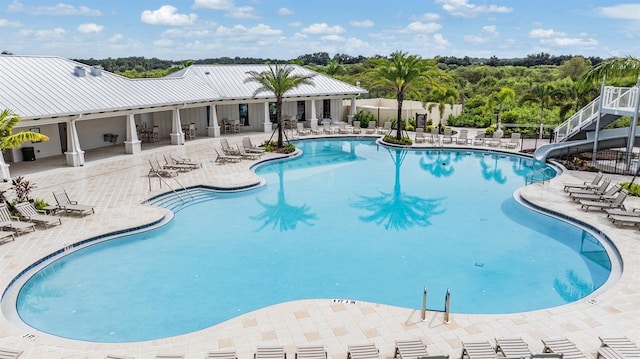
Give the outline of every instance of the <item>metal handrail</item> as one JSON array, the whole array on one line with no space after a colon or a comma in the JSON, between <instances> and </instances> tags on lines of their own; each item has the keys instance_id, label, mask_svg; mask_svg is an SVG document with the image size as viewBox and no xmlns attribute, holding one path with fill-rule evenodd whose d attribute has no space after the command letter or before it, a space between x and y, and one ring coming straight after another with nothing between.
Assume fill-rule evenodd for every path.
<instances>
[{"instance_id":1,"label":"metal handrail","mask_svg":"<svg viewBox=\"0 0 640 359\"><path fill-rule=\"evenodd\" d=\"M184 203L184 200L170 184L164 180L164 178L158 173L153 173L153 175L157 177L159 179L160 187L161 188L163 182L180 200L180 201ZM149 176L149 191L151 191L151 176Z\"/></svg>"},{"instance_id":2,"label":"metal handrail","mask_svg":"<svg viewBox=\"0 0 640 359\"><path fill-rule=\"evenodd\" d=\"M550 180L552 176L546 172L552 168L546 167L537 170L525 177L525 185L541 182L543 183ZM541 173L542 175L542 179L540 180L536 180L536 176L540 175Z\"/></svg>"},{"instance_id":3,"label":"metal handrail","mask_svg":"<svg viewBox=\"0 0 640 359\"><path fill-rule=\"evenodd\" d=\"M445 323L449 323L450 319L450 305L451 293L451 289L449 288L448 287L447 292L445 298L445 308L444 319Z\"/></svg>"},{"instance_id":4,"label":"metal handrail","mask_svg":"<svg viewBox=\"0 0 640 359\"><path fill-rule=\"evenodd\" d=\"M423 304L421 313L421 317L422 321L425 321L426 319L426 314L427 296L427 288L425 285L423 295Z\"/></svg>"},{"instance_id":5,"label":"metal handrail","mask_svg":"<svg viewBox=\"0 0 640 359\"><path fill-rule=\"evenodd\" d=\"M192 200L194 199L193 195L185 186L180 183L176 177L172 177L177 184L182 188L182 190L186 192Z\"/></svg>"}]
</instances>

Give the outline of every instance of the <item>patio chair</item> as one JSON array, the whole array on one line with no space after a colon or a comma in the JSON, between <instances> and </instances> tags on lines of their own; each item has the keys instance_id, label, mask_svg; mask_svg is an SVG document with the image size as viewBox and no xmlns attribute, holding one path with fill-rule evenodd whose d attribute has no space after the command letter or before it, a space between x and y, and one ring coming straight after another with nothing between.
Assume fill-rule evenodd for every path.
<instances>
[{"instance_id":1,"label":"patio chair","mask_svg":"<svg viewBox=\"0 0 640 359\"><path fill-rule=\"evenodd\" d=\"M631 210L623 209L604 209L608 216L616 215L621 216L623 216L640 217L640 208L635 208Z\"/></svg>"},{"instance_id":2,"label":"patio chair","mask_svg":"<svg viewBox=\"0 0 640 359\"><path fill-rule=\"evenodd\" d=\"M608 217L611 221L614 224L620 227L624 226L622 225L627 225L640 226L640 215L638 216L634 216L614 215L609 215Z\"/></svg>"},{"instance_id":3,"label":"patio chair","mask_svg":"<svg viewBox=\"0 0 640 359\"><path fill-rule=\"evenodd\" d=\"M194 168L188 165L182 165L173 163L173 161L169 161L166 156L163 156L165 161L164 165L159 162L156 158L156 162L159 168L170 170L175 170L181 172L188 172L190 171Z\"/></svg>"},{"instance_id":4,"label":"patio chair","mask_svg":"<svg viewBox=\"0 0 640 359\"><path fill-rule=\"evenodd\" d=\"M26 222L18 221L13 219L9 210L3 203L0 207L0 228L5 229L12 231L18 235L22 233L31 231L35 231L35 224L30 222Z\"/></svg>"},{"instance_id":5,"label":"patio chair","mask_svg":"<svg viewBox=\"0 0 640 359\"><path fill-rule=\"evenodd\" d=\"M360 134L362 130L360 126L360 121L353 121L353 124L352 133L356 134L356 133Z\"/></svg>"},{"instance_id":6,"label":"patio chair","mask_svg":"<svg viewBox=\"0 0 640 359\"><path fill-rule=\"evenodd\" d=\"M391 132L392 128L392 123L388 121L384 123L383 127L378 128L377 131L378 134L388 134Z\"/></svg>"},{"instance_id":7,"label":"patio chair","mask_svg":"<svg viewBox=\"0 0 640 359\"><path fill-rule=\"evenodd\" d=\"M439 132L437 127L432 127L430 133L430 135L428 141L431 143L435 144L439 144L440 142L440 137Z\"/></svg>"},{"instance_id":8,"label":"patio chair","mask_svg":"<svg viewBox=\"0 0 640 359\"><path fill-rule=\"evenodd\" d=\"M19 357L24 352L22 351L12 350L8 349L0 348L0 358L3 359L15 359Z\"/></svg>"},{"instance_id":9,"label":"patio chair","mask_svg":"<svg viewBox=\"0 0 640 359\"><path fill-rule=\"evenodd\" d=\"M521 357L529 358L532 354L528 346L528 344L523 341L522 338L496 338L496 352L500 352L506 357L514 357L523 358Z\"/></svg>"},{"instance_id":10,"label":"patio chair","mask_svg":"<svg viewBox=\"0 0 640 359\"><path fill-rule=\"evenodd\" d=\"M186 130L185 135L186 139L192 139L196 138L197 128L196 130L195 123L190 123Z\"/></svg>"},{"instance_id":11,"label":"patio chair","mask_svg":"<svg viewBox=\"0 0 640 359\"><path fill-rule=\"evenodd\" d=\"M172 162L176 164L187 165L191 166L194 169L200 168L202 167L202 163L193 161L190 159L178 156L173 156L175 155L171 154L169 156Z\"/></svg>"},{"instance_id":12,"label":"patio chair","mask_svg":"<svg viewBox=\"0 0 640 359\"><path fill-rule=\"evenodd\" d=\"M569 193L569 195L575 203L581 200L608 201L612 201L615 199L615 195L622 189L618 184L607 189L603 194L589 193L573 192Z\"/></svg>"},{"instance_id":13,"label":"patio chair","mask_svg":"<svg viewBox=\"0 0 640 359\"><path fill-rule=\"evenodd\" d=\"M246 151L252 153L257 153L262 154L266 152L265 149L259 147L255 145L253 145L250 137L243 137L242 144L243 144ZM303 125L300 123L298 123L298 125Z\"/></svg>"},{"instance_id":14,"label":"patio chair","mask_svg":"<svg viewBox=\"0 0 640 359\"><path fill-rule=\"evenodd\" d=\"M243 158L246 159L254 160L260 158L261 154L247 152L243 144L238 144L237 146L239 155Z\"/></svg>"},{"instance_id":15,"label":"patio chair","mask_svg":"<svg viewBox=\"0 0 640 359\"><path fill-rule=\"evenodd\" d=\"M450 129L445 129L443 133L442 142L444 144L446 143L451 144L453 143L452 130Z\"/></svg>"},{"instance_id":16,"label":"patio chair","mask_svg":"<svg viewBox=\"0 0 640 359\"><path fill-rule=\"evenodd\" d=\"M298 346L295 355L295 359L327 359L327 353L323 345L318 345L316 346Z\"/></svg>"},{"instance_id":17,"label":"patio chair","mask_svg":"<svg viewBox=\"0 0 640 359\"><path fill-rule=\"evenodd\" d=\"M493 134L491 139L488 139L484 142L490 147L499 147L502 141L503 132L501 131L496 130Z\"/></svg>"},{"instance_id":18,"label":"patio chair","mask_svg":"<svg viewBox=\"0 0 640 359\"><path fill-rule=\"evenodd\" d=\"M297 131L298 135L303 136L309 135L310 133L310 129L305 129L303 123L297 123Z\"/></svg>"},{"instance_id":19,"label":"patio chair","mask_svg":"<svg viewBox=\"0 0 640 359\"><path fill-rule=\"evenodd\" d=\"M462 354L461 359L467 358L472 359L498 359L497 354L495 350L489 341L473 342L468 342L462 341Z\"/></svg>"},{"instance_id":20,"label":"patio chair","mask_svg":"<svg viewBox=\"0 0 640 359\"><path fill-rule=\"evenodd\" d=\"M508 149L517 149L520 145L521 138L521 134L519 133L513 133L512 132L511 137L508 141L502 143L501 145L504 147Z\"/></svg>"},{"instance_id":21,"label":"patio chair","mask_svg":"<svg viewBox=\"0 0 640 359\"><path fill-rule=\"evenodd\" d=\"M214 146L214 152L215 150L217 156L215 160L216 163L224 164L230 162L238 162L242 160L242 157L237 155L233 155L221 154Z\"/></svg>"},{"instance_id":22,"label":"patio chair","mask_svg":"<svg viewBox=\"0 0 640 359\"><path fill-rule=\"evenodd\" d=\"M580 184L565 184L564 187L564 191L568 193L571 189L580 190L586 190L596 188L600 186L600 182L603 178L603 176L604 176L602 172L598 172L591 181L586 181Z\"/></svg>"},{"instance_id":23,"label":"patio chair","mask_svg":"<svg viewBox=\"0 0 640 359\"><path fill-rule=\"evenodd\" d=\"M478 130L473 140L473 145L482 144L484 144L485 136L485 130Z\"/></svg>"},{"instance_id":24,"label":"patio chair","mask_svg":"<svg viewBox=\"0 0 640 359\"><path fill-rule=\"evenodd\" d=\"M624 202L628 194L628 192L623 188L618 194L614 200L609 202L581 200L578 202L581 204L581 208L585 210L585 211L589 211L589 209L594 208L604 211L606 209L625 209Z\"/></svg>"},{"instance_id":25,"label":"patio chair","mask_svg":"<svg viewBox=\"0 0 640 359\"><path fill-rule=\"evenodd\" d=\"M375 134L376 132L376 122L374 121L369 121L368 125L365 131L366 134Z\"/></svg>"},{"instance_id":26,"label":"patio chair","mask_svg":"<svg viewBox=\"0 0 640 359\"><path fill-rule=\"evenodd\" d=\"M416 128L415 131L414 143L424 143L426 142L426 138L424 134L424 129L422 128Z\"/></svg>"},{"instance_id":27,"label":"patio chair","mask_svg":"<svg viewBox=\"0 0 640 359\"><path fill-rule=\"evenodd\" d=\"M234 351L211 351L207 353L206 359L237 359L237 353Z\"/></svg>"},{"instance_id":28,"label":"patio chair","mask_svg":"<svg viewBox=\"0 0 640 359\"><path fill-rule=\"evenodd\" d=\"M543 339L542 342L544 346L543 353L559 354L563 354L563 359L588 359L588 357L577 348L574 343L563 337L559 338Z\"/></svg>"},{"instance_id":29,"label":"patio chair","mask_svg":"<svg viewBox=\"0 0 640 359\"><path fill-rule=\"evenodd\" d=\"M60 209L64 210L66 214L73 213L78 213L82 217L86 214L90 214L95 213L94 206L80 204L76 201L72 201L68 195L67 191L63 189L52 193Z\"/></svg>"},{"instance_id":30,"label":"patio chair","mask_svg":"<svg viewBox=\"0 0 640 359\"><path fill-rule=\"evenodd\" d=\"M588 189L580 190L569 190L570 196L577 193L584 194L604 194L606 191L611 181L611 179L607 177L600 183L601 184L597 187Z\"/></svg>"},{"instance_id":31,"label":"patio chair","mask_svg":"<svg viewBox=\"0 0 640 359\"><path fill-rule=\"evenodd\" d=\"M362 345L349 345L348 350L347 359L380 359L379 351L377 347L373 344L366 344Z\"/></svg>"},{"instance_id":32,"label":"patio chair","mask_svg":"<svg viewBox=\"0 0 640 359\"><path fill-rule=\"evenodd\" d=\"M330 123L323 123L323 133L326 134L333 134L337 132L331 127Z\"/></svg>"},{"instance_id":33,"label":"patio chair","mask_svg":"<svg viewBox=\"0 0 640 359\"><path fill-rule=\"evenodd\" d=\"M621 358L640 358L640 348L633 342L626 337L599 337L601 343L601 347L598 351L598 357L602 357L614 359Z\"/></svg>"},{"instance_id":34,"label":"patio chair","mask_svg":"<svg viewBox=\"0 0 640 359\"><path fill-rule=\"evenodd\" d=\"M38 212L32 203L28 202L22 202L15 205L16 210L20 213L20 216L26 220L31 222L35 224L40 224L44 225L45 229L51 225L62 224L60 217L42 214Z\"/></svg>"},{"instance_id":35,"label":"patio chair","mask_svg":"<svg viewBox=\"0 0 640 359\"><path fill-rule=\"evenodd\" d=\"M155 356L155 359L184 359L185 356L182 354L160 354Z\"/></svg>"},{"instance_id":36,"label":"patio chair","mask_svg":"<svg viewBox=\"0 0 640 359\"><path fill-rule=\"evenodd\" d=\"M254 359L286 359L286 354L282 346L258 346L256 351L254 354Z\"/></svg>"},{"instance_id":37,"label":"patio chair","mask_svg":"<svg viewBox=\"0 0 640 359\"><path fill-rule=\"evenodd\" d=\"M106 356L105 359L133 359L133 357L124 356L116 355L112 355L110 354ZM2 358L1 355L0 358Z\"/></svg>"},{"instance_id":38,"label":"patio chair","mask_svg":"<svg viewBox=\"0 0 640 359\"><path fill-rule=\"evenodd\" d=\"M13 241L15 240L15 235L13 231L10 231L0 230L0 243L7 242L10 240ZM2 353L0 350L0 358L2 358Z\"/></svg>"},{"instance_id":39,"label":"patio chair","mask_svg":"<svg viewBox=\"0 0 640 359\"><path fill-rule=\"evenodd\" d=\"M350 129L348 128L344 122L340 122L339 121L337 130L339 134L348 134L350 133Z\"/></svg>"},{"instance_id":40,"label":"patio chair","mask_svg":"<svg viewBox=\"0 0 640 359\"><path fill-rule=\"evenodd\" d=\"M239 151L238 150L231 147L228 142L227 139L221 139L220 142L220 144L224 154L229 155L239 155Z\"/></svg>"},{"instance_id":41,"label":"patio chair","mask_svg":"<svg viewBox=\"0 0 640 359\"><path fill-rule=\"evenodd\" d=\"M313 134L321 134L323 133L323 129L322 129L319 127L318 127L317 123L311 122L310 127L312 135Z\"/></svg>"},{"instance_id":42,"label":"patio chair","mask_svg":"<svg viewBox=\"0 0 640 359\"><path fill-rule=\"evenodd\" d=\"M428 356L427 348L425 344L421 340L417 339L413 339L409 340L395 340L396 345L394 355L394 359L416 359Z\"/></svg>"},{"instance_id":43,"label":"patio chair","mask_svg":"<svg viewBox=\"0 0 640 359\"><path fill-rule=\"evenodd\" d=\"M455 138L456 144L460 144L465 145L468 143L468 130L464 129L461 129L459 135L456 139Z\"/></svg>"},{"instance_id":44,"label":"patio chair","mask_svg":"<svg viewBox=\"0 0 640 359\"><path fill-rule=\"evenodd\" d=\"M178 171L171 169L161 168L158 164L154 164L152 160L149 160L150 168L148 175L149 177L153 176L166 177L174 177L178 175Z\"/></svg>"}]
</instances>

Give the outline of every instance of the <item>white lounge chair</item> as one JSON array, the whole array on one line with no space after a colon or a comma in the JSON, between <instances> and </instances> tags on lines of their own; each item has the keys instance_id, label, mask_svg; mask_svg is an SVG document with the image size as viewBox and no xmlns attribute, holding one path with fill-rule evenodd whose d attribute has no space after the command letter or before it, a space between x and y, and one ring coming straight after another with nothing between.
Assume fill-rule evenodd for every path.
<instances>
[{"instance_id":1,"label":"white lounge chair","mask_svg":"<svg viewBox=\"0 0 640 359\"><path fill-rule=\"evenodd\" d=\"M35 231L35 224L31 222L25 222L14 220L11 215L8 208L3 204L0 207L0 228L9 230L13 232L18 235L22 233L31 231Z\"/></svg>"},{"instance_id":2,"label":"white lounge chair","mask_svg":"<svg viewBox=\"0 0 640 359\"><path fill-rule=\"evenodd\" d=\"M478 130L473 140L473 145L485 144L485 135L486 134L485 130Z\"/></svg>"},{"instance_id":3,"label":"white lounge chair","mask_svg":"<svg viewBox=\"0 0 640 359\"><path fill-rule=\"evenodd\" d=\"M356 134L357 132L359 135L362 131L361 127L360 126L360 121L353 121L353 124L352 133Z\"/></svg>"},{"instance_id":4,"label":"white lounge chair","mask_svg":"<svg viewBox=\"0 0 640 359\"><path fill-rule=\"evenodd\" d=\"M491 139L486 139L485 143L490 147L499 147L501 143L502 139L503 132L501 131L496 130L493 134Z\"/></svg>"},{"instance_id":5,"label":"white lounge chair","mask_svg":"<svg viewBox=\"0 0 640 359\"><path fill-rule=\"evenodd\" d=\"M295 355L295 359L327 359L327 353L323 345L319 345L315 346L298 346Z\"/></svg>"},{"instance_id":6,"label":"white lounge chair","mask_svg":"<svg viewBox=\"0 0 640 359\"><path fill-rule=\"evenodd\" d=\"M414 143L422 143L426 142L426 138L424 133L424 129L422 128L416 128L415 131Z\"/></svg>"},{"instance_id":7,"label":"white lounge chair","mask_svg":"<svg viewBox=\"0 0 640 359\"><path fill-rule=\"evenodd\" d=\"M465 145L467 144L469 140L468 135L468 130L464 129L461 129L458 137L455 139L456 143L456 144L460 144Z\"/></svg>"},{"instance_id":8,"label":"white lounge chair","mask_svg":"<svg viewBox=\"0 0 640 359\"><path fill-rule=\"evenodd\" d=\"M348 352L347 359L380 359L379 351L374 344L366 344L362 345L348 345Z\"/></svg>"},{"instance_id":9,"label":"white lounge chair","mask_svg":"<svg viewBox=\"0 0 640 359\"><path fill-rule=\"evenodd\" d=\"M388 121L384 123L383 127L378 128L377 131L378 134L388 134L391 132L392 128L392 123Z\"/></svg>"},{"instance_id":10,"label":"white lounge chair","mask_svg":"<svg viewBox=\"0 0 640 359\"><path fill-rule=\"evenodd\" d=\"M304 128L304 123L297 123L297 131L298 135L303 136L309 135L310 133L310 129L308 129Z\"/></svg>"},{"instance_id":11,"label":"white lounge chair","mask_svg":"<svg viewBox=\"0 0 640 359\"><path fill-rule=\"evenodd\" d=\"M238 150L231 147L228 142L227 139L221 139L220 142L220 144L224 154L229 155L239 155L239 154Z\"/></svg>"},{"instance_id":12,"label":"white lounge chair","mask_svg":"<svg viewBox=\"0 0 640 359\"><path fill-rule=\"evenodd\" d=\"M256 153L247 152L243 144L238 144L237 146L239 155L243 158L252 160L259 159L261 155L262 154Z\"/></svg>"},{"instance_id":13,"label":"white lounge chair","mask_svg":"<svg viewBox=\"0 0 640 359\"><path fill-rule=\"evenodd\" d=\"M28 202L24 202L22 203L17 203L15 206L16 210L20 213L20 216L26 220L34 223L35 224L40 224L44 225L45 229L51 225L62 224L60 217L42 214L38 212L32 203Z\"/></svg>"},{"instance_id":14,"label":"white lounge chair","mask_svg":"<svg viewBox=\"0 0 640 359\"><path fill-rule=\"evenodd\" d=\"M496 338L496 352L502 353L505 357L522 358L529 358L532 354L528 346L528 344L523 341L522 338Z\"/></svg>"},{"instance_id":15,"label":"white lounge chair","mask_svg":"<svg viewBox=\"0 0 640 359\"><path fill-rule=\"evenodd\" d=\"M596 188L600 186L600 182L603 178L603 174L602 172L598 172L590 182L586 181L580 184L565 184L564 187L564 192L568 192L573 189L578 190L584 190Z\"/></svg>"},{"instance_id":16,"label":"white lounge chair","mask_svg":"<svg viewBox=\"0 0 640 359\"><path fill-rule=\"evenodd\" d=\"M90 214L95 213L94 207L89 205L78 204L78 202L70 200L67 191L63 189L58 191L54 191L53 195L60 209L65 211L66 214L73 213L78 213L82 217L86 214Z\"/></svg>"},{"instance_id":17,"label":"white lounge chair","mask_svg":"<svg viewBox=\"0 0 640 359\"><path fill-rule=\"evenodd\" d=\"M158 354L160 355L156 355L155 359L184 359L185 356L182 354Z\"/></svg>"},{"instance_id":18,"label":"white lounge chair","mask_svg":"<svg viewBox=\"0 0 640 359\"><path fill-rule=\"evenodd\" d=\"M286 359L286 354L282 346L259 346L254 354L254 359Z\"/></svg>"},{"instance_id":19,"label":"white lounge chair","mask_svg":"<svg viewBox=\"0 0 640 359\"><path fill-rule=\"evenodd\" d=\"M428 356L427 348L425 344L421 340L417 339L410 340L395 340L396 345L394 355L394 359L416 359Z\"/></svg>"},{"instance_id":20,"label":"white lounge chair","mask_svg":"<svg viewBox=\"0 0 640 359\"><path fill-rule=\"evenodd\" d=\"M114 355L110 354L105 357L105 359L133 359L133 357L126 356ZM0 358L2 358L1 355Z\"/></svg>"},{"instance_id":21,"label":"white lounge chair","mask_svg":"<svg viewBox=\"0 0 640 359\"><path fill-rule=\"evenodd\" d=\"M206 359L237 359L237 353L234 351L211 351L207 353Z\"/></svg>"},{"instance_id":22,"label":"white lounge chair","mask_svg":"<svg viewBox=\"0 0 640 359\"><path fill-rule=\"evenodd\" d=\"M188 165L192 167L194 169L200 168L202 167L202 163L193 161L190 159L178 156L174 156L173 154L169 154L170 158L175 164Z\"/></svg>"},{"instance_id":23,"label":"white lounge chair","mask_svg":"<svg viewBox=\"0 0 640 359\"><path fill-rule=\"evenodd\" d=\"M214 152L215 150L217 156L215 160L215 162L222 164L224 164L228 162L238 162L242 160L242 157L237 155L233 155L221 154L214 146Z\"/></svg>"},{"instance_id":24,"label":"white lounge chair","mask_svg":"<svg viewBox=\"0 0 640 359\"><path fill-rule=\"evenodd\" d=\"M0 348L0 359L17 359L24 352L22 351L12 350L10 349Z\"/></svg>"},{"instance_id":25,"label":"white lounge chair","mask_svg":"<svg viewBox=\"0 0 640 359\"><path fill-rule=\"evenodd\" d=\"M577 193L584 194L604 194L606 191L611 181L611 179L607 177L601 182L600 183L598 187L591 188L587 189L577 189L575 190L571 189L569 190L570 196Z\"/></svg>"},{"instance_id":26,"label":"white lounge chair","mask_svg":"<svg viewBox=\"0 0 640 359\"><path fill-rule=\"evenodd\" d=\"M619 185L614 185L616 186L609 187L604 193L600 194L594 193L570 192L569 195L575 203L581 200L608 201L613 201L615 198L617 193L622 189Z\"/></svg>"},{"instance_id":27,"label":"white lounge chair","mask_svg":"<svg viewBox=\"0 0 640 359\"><path fill-rule=\"evenodd\" d=\"M601 347L598 351L598 357L603 357L607 359L630 358L640 358L640 348L634 343L626 337L598 337L601 341Z\"/></svg>"},{"instance_id":28,"label":"white lounge chair","mask_svg":"<svg viewBox=\"0 0 640 359\"><path fill-rule=\"evenodd\" d=\"M625 209L624 202L628 194L628 192L623 188L618 194L614 200L609 202L609 201L604 202L602 201L596 201L580 200L581 208L585 210L585 211L589 211L589 209L594 208L604 211L606 209L614 209L618 208L621 209Z\"/></svg>"},{"instance_id":29,"label":"white lounge chair","mask_svg":"<svg viewBox=\"0 0 640 359\"><path fill-rule=\"evenodd\" d=\"M439 131L437 127L432 127L430 133L430 135L428 139L429 142L437 145L438 144L440 143L440 138Z\"/></svg>"},{"instance_id":30,"label":"white lounge chair","mask_svg":"<svg viewBox=\"0 0 640 359\"><path fill-rule=\"evenodd\" d=\"M565 338L553 338L549 339L543 339L542 342L544 344L543 353L562 354L564 359L588 359L588 357L577 348L574 343Z\"/></svg>"},{"instance_id":31,"label":"white lounge chair","mask_svg":"<svg viewBox=\"0 0 640 359\"><path fill-rule=\"evenodd\" d=\"M165 162L164 164L160 164L160 163L156 158L156 162L160 168L164 169L175 170L181 172L188 172L192 170L193 168L192 166L181 164L177 164L170 160L165 156L163 156Z\"/></svg>"},{"instance_id":32,"label":"white lounge chair","mask_svg":"<svg viewBox=\"0 0 640 359\"><path fill-rule=\"evenodd\" d=\"M148 175L150 177L154 176L167 177L174 177L178 175L178 171L173 169L168 169L162 168L157 164L157 160L155 165L151 159L149 160L150 168Z\"/></svg>"},{"instance_id":33,"label":"white lounge chair","mask_svg":"<svg viewBox=\"0 0 640 359\"><path fill-rule=\"evenodd\" d=\"M462 354L461 359L467 358L472 359L498 359L497 354L495 350L489 341L473 342L468 342L462 341Z\"/></svg>"},{"instance_id":34,"label":"white lounge chair","mask_svg":"<svg viewBox=\"0 0 640 359\"><path fill-rule=\"evenodd\" d=\"M451 144L453 143L452 130L450 129L445 129L443 133L442 142L444 144L446 143Z\"/></svg>"},{"instance_id":35,"label":"white lounge chair","mask_svg":"<svg viewBox=\"0 0 640 359\"><path fill-rule=\"evenodd\" d=\"M502 143L502 146L509 149L516 149L520 147L521 138L521 134L519 133L513 133L512 132L511 137L508 141Z\"/></svg>"},{"instance_id":36,"label":"white lounge chair","mask_svg":"<svg viewBox=\"0 0 640 359\"><path fill-rule=\"evenodd\" d=\"M367 134L375 134L376 132L376 122L374 121L369 121L368 125L365 132Z\"/></svg>"},{"instance_id":37,"label":"white lounge chair","mask_svg":"<svg viewBox=\"0 0 640 359\"><path fill-rule=\"evenodd\" d=\"M242 141L243 144L247 152L263 154L266 152L264 148L261 148L253 144L250 137L244 137ZM298 126L302 125L302 123L298 123Z\"/></svg>"}]
</instances>

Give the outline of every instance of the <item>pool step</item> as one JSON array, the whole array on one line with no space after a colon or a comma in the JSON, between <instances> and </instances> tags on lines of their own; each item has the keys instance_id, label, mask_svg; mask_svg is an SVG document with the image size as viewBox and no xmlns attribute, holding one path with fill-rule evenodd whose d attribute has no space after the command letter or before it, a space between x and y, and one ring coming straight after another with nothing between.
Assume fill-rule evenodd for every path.
<instances>
[{"instance_id":1,"label":"pool step","mask_svg":"<svg viewBox=\"0 0 640 359\"><path fill-rule=\"evenodd\" d=\"M191 205L211 200L216 198L215 192L204 188L194 188L187 191L177 191L177 193L172 192L148 201L147 204L166 208L175 213Z\"/></svg>"}]
</instances>

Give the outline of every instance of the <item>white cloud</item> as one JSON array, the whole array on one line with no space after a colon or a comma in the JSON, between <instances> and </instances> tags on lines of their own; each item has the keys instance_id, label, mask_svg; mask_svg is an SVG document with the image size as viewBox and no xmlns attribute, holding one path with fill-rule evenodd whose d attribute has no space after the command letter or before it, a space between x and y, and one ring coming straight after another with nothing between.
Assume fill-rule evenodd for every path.
<instances>
[{"instance_id":1,"label":"white cloud","mask_svg":"<svg viewBox=\"0 0 640 359\"><path fill-rule=\"evenodd\" d=\"M493 34L498 35L498 33L496 30L496 26L494 25L487 25L489 26L484 26L482 29L483 32Z\"/></svg>"},{"instance_id":2,"label":"white cloud","mask_svg":"<svg viewBox=\"0 0 640 359\"><path fill-rule=\"evenodd\" d=\"M440 15L439 15L435 13L424 13L424 14L414 17L416 20L423 21L429 21L427 22L435 21L439 19L440 19Z\"/></svg>"},{"instance_id":3,"label":"white cloud","mask_svg":"<svg viewBox=\"0 0 640 359\"><path fill-rule=\"evenodd\" d=\"M160 47L171 47L175 45L174 41L170 39L160 39L158 40L153 41L153 42L154 45Z\"/></svg>"},{"instance_id":4,"label":"white cloud","mask_svg":"<svg viewBox=\"0 0 640 359\"><path fill-rule=\"evenodd\" d=\"M404 28L403 32L407 32L414 33L414 32L421 33L429 33L438 31L443 27L439 24L431 22L427 23L423 23L418 21L410 23L407 27Z\"/></svg>"},{"instance_id":5,"label":"white cloud","mask_svg":"<svg viewBox=\"0 0 640 359\"><path fill-rule=\"evenodd\" d=\"M596 8L596 12L600 15L604 17L612 18L616 19L633 20L640 21L640 4L620 4L612 6L604 7L600 7Z\"/></svg>"},{"instance_id":6,"label":"white cloud","mask_svg":"<svg viewBox=\"0 0 640 359\"><path fill-rule=\"evenodd\" d=\"M349 21L349 25L356 27L367 28L372 27L376 24L371 20L366 19L368 20L357 21L355 20Z\"/></svg>"},{"instance_id":7,"label":"white cloud","mask_svg":"<svg viewBox=\"0 0 640 359\"><path fill-rule=\"evenodd\" d=\"M104 28L104 26L93 23L86 23L84 24L80 24L77 28L78 31L82 33L101 33Z\"/></svg>"},{"instance_id":8,"label":"white cloud","mask_svg":"<svg viewBox=\"0 0 640 359\"><path fill-rule=\"evenodd\" d=\"M227 0L195 0L194 3L193 8L204 8L214 10L229 10L235 7L233 1Z\"/></svg>"},{"instance_id":9,"label":"white cloud","mask_svg":"<svg viewBox=\"0 0 640 359\"><path fill-rule=\"evenodd\" d=\"M288 24L288 26L293 27L302 27L303 25L303 23L299 21L295 21L297 22L292 22Z\"/></svg>"},{"instance_id":10,"label":"white cloud","mask_svg":"<svg viewBox=\"0 0 640 359\"><path fill-rule=\"evenodd\" d=\"M337 35L325 35L327 36L322 36L321 39L325 41L330 41L335 42L340 41L344 41L344 37Z\"/></svg>"},{"instance_id":11,"label":"white cloud","mask_svg":"<svg viewBox=\"0 0 640 359\"><path fill-rule=\"evenodd\" d=\"M0 27L20 27L22 24L18 21L12 21L5 19L0 19Z\"/></svg>"},{"instance_id":12,"label":"white cloud","mask_svg":"<svg viewBox=\"0 0 640 359\"><path fill-rule=\"evenodd\" d=\"M254 8L250 6L246 6L242 7L237 7L232 9L224 15L227 17L237 19L253 19L258 18Z\"/></svg>"},{"instance_id":13,"label":"white cloud","mask_svg":"<svg viewBox=\"0 0 640 359\"><path fill-rule=\"evenodd\" d=\"M75 6L62 3L52 6L28 6L23 4L18 1L14 1L8 5L8 11L13 12L22 12L34 15L63 15L61 16L78 15L99 16L103 14L98 10L83 6L75 7Z\"/></svg>"},{"instance_id":14,"label":"white cloud","mask_svg":"<svg viewBox=\"0 0 640 359\"><path fill-rule=\"evenodd\" d=\"M287 8L283 7L278 10L278 15L287 16L294 15L294 12Z\"/></svg>"},{"instance_id":15,"label":"white cloud","mask_svg":"<svg viewBox=\"0 0 640 359\"><path fill-rule=\"evenodd\" d=\"M166 30L162 33L162 37L169 38L190 38L210 36L211 32L208 30L186 30L179 28L174 28Z\"/></svg>"},{"instance_id":16,"label":"white cloud","mask_svg":"<svg viewBox=\"0 0 640 359\"><path fill-rule=\"evenodd\" d=\"M338 25L334 26L330 26L325 23L315 23L301 30L303 33L317 35L322 35L337 34L344 33L345 29Z\"/></svg>"},{"instance_id":17,"label":"white cloud","mask_svg":"<svg viewBox=\"0 0 640 359\"><path fill-rule=\"evenodd\" d=\"M141 17L142 22L153 25L167 25L176 26L193 24L197 20L197 15L192 13L188 15L184 14L178 14L176 8L170 5L163 5L157 10L146 10L142 12Z\"/></svg>"},{"instance_id":18,"label":"white cloud","mask_svg":"<svg viewBox=\"0 0 640 359\"><path fill-rule=\"evenodd\" d=\"M67 32L62 28L56 28L52 29L40 30L33 31L35 30L23 30L18 33L22 36L33 40L42 41L52 41L63 40L63 35Z\"/></svg>"},{"instance_id":19,"label":"white cloud","mask_svg":"<svg viewBox=\"0 0 640 359\"><path fill-rule=\"evenodd\" d=\"M598 45L598 41L594 39L588 38L579 38L561 37L557 37L559 38L545 39L541 41L543 44L552 45L563 47L593 47Z\"/></svg>"},{"instance_id":20,"label":"white cloud","mask_svg":"<svg viewBox=\"0 0 640 359\"><path fill-rule=\"evenodd\" d=\"M534 29L529 32L529 36L533 38L548 38L556 36L563 36L566 34L559 32L557 32L552 29Z\"/></svg>"},{"instance_id":21,"label":"white cloud","mask_svg":"<svg viewBox=\"0 0 640 359\"><path fill-rule=\"evenodd\" d=\"M447 12L453 16L469 18L470 17L474 17L482 13L508 13L514 10L513 9L505 6L489 5L476 5L469 3L469 0L436 0L436 3L442 4L442 8Z\"/></svg>"},{"instance_id":22,"label":"white cloud","mask_svg":"<svg viewBox=\"0 0 640 359\"><path fill-rule=\"evenodd\" d=\"M114 35L113 35L108 41L112 43L118 42L124 38L124 36L122 34L118 33Z\"/></svg>"},{"instance_id":23,"label":"white cloud","mask_svg":"<svg viewBox=\"0 0 640 359\"><path fill-rule=\"evenodd\" d=\"M444 38L442 34L438 33L437 33L433 35L433 38L434 42L438 48L443 48L449 45L449 41Z\"/></svg>"},{"instance_id":24,"label":"white cloud","mask_svg":"<svg viewBox=\"0 0 640 359\"><path fill-rule=\"evenodd\" d=\"M465 35L464 37L464 41L471 43L478 44L483 43L488 41L488 38L476 35Z\"/></svg>"}]
</instances>

